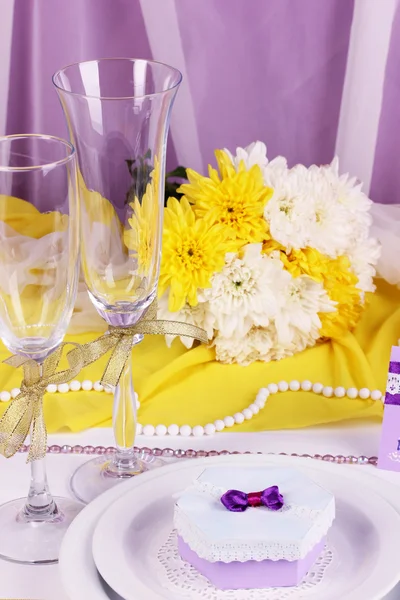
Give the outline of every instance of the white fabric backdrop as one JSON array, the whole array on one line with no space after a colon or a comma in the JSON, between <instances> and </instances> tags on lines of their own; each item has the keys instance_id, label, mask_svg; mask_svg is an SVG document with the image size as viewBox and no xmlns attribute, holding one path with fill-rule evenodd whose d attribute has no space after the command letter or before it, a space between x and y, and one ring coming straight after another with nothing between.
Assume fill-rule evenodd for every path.
<instances>
[{"instance_id":1,"label":"white fabric backdrop","mask_svg":"<svg viewBox=\"0 0 400 600\"><path fill-rule=\"evenodd\" d=\"M336 152L340 159L341 170L352 173L364 182L364 190L368 193L372 176L379 121L381 112L385 74L393 21L398 0L355 0L350 42L336 145Z\"/></svg>"}]
</instances>

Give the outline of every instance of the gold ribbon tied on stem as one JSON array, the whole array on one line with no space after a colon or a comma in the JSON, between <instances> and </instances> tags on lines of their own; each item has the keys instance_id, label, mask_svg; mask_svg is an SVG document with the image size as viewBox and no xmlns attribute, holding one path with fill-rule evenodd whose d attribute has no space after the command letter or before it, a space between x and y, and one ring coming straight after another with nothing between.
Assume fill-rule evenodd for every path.
<instances>
[{"instance_id":1,"label":"gold ribbon tied on stem","mask_svg":"<svg viewBox=\"0 0 400 600\"><path fill-rule=\"evenodd\" d=\"M3 362L15 368L23 367L23 380L21 384L21 392L13 399L0 420L0 453L7 458L11 457L21 448L31 429L31 438L27 462L44 458L46 454L47 442L47 433L43 413L43 396L49 384L61 384L69 381L78 375L84 363L82 349L77 343L62 344L40 365L34 360L18 355L11 356ZM66 345L72 345L75 347L66 355L70 368L56 372Z\"/></svg>"},{"instance_id":2,"label":"gold ribbon tied on stem","mask_svg":"<svg viewBox=\"0 0 400 600\"><path fill-rule=\"evenodd\" d=\"M157 303L155 299L142 318L134 325L127 327L116 327L110 326L107 332L99 338L82 346L85 366L97 360L112 349L112 353L104 372L101 381L102 385L115 387L118 383L126 363L130 357L135 335L139 334L187 336L198 340L203 343L208 343L208 338L205 330L194 325L177 321L157 320Z\"/></svg>"}]
</instances>

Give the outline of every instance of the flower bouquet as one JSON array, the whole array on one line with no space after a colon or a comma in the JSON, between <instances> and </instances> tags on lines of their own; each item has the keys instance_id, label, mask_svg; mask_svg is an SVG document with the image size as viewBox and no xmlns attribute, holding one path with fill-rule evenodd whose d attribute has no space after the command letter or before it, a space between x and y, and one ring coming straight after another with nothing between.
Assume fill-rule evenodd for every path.
<instances>
[{"instance_id":1,"label":"flower bouquet","mask_svg":"<svg viewBox=\"0 0 400 600\"><path fill-rule=\"evenodd\" d=\"M205 329L220 362L247 365L256 360L267 361L282 359L313 345L321 339L340 337L355 326L367 302L367 293L374 291L373 279L379 254L379 244L370 235L371 218L370 213L371 200L361 191L361 184L347 175L339 175L337 158L328 166L297 166L289 168L284 157L267 160L265 144L256 142L245 148L238 148L234 156L227 149L215 151L218 170L209 166L208 178L187 168L188 182L177 188L181 199L169 198L165 211L162 260L159 287L159 318L187 322ZM181 341L188 349L193 340L182 336ZM173 337L167 335L167 343L171 345Z\"/></svg>"}]
</instances>

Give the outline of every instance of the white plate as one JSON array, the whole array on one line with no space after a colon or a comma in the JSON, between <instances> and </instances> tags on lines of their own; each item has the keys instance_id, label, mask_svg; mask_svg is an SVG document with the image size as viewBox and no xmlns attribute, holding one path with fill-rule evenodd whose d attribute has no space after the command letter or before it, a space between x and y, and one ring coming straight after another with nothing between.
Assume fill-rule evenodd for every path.
<instances>
[{"instance_id":1,"label":"white plate","mask_svg":"<svg viewBox=\"0 0 400 600\"><path fill-rule=\"evenodd\" d=\"M100 519L95 529L92 548L94 560L99 572L110 587L127 600L158 600L165 598L176 600L176 592L164 589L157 573L158 553L172 530L174 503L173 495L189 486L205 467L201 464L194 462L177 464L168 470L160 469L156 477L140 481L107 509ZM336 518L329 535L330 541L340 561L340 569L328 570L322 583L318 587L319 596L327 600L378 600L397 583L399 569L393 558L396 554L400 532L400 515L381 497L359 483L341 477L339 472L333 473L322 470L312 475L313 480L334 493L336 505ZM237 457L232 460L239 467L255 463L254 457ZM271 464L271 460L265 457L265 464ZM213 464L221 462L214 459Z\"/></svg>"},{"instance_id":2,"label":"white plate","mask_svg":"<svg viewBox=\"0 0 400 600\"><path fill-rule=\"evenodd\" d=\"M306 473L316 480L333 481L341 480L341 488L352 485L357 481L361 487L366 486L363 491L364 498L374 497L373 503L377 501L376 495L370 492L371 488L376 488L400 513L400 494L396 487L372 474L364 468L348 467L302 459L280 456L227 456L176 463L159 471L150 472L115 488L104 494L86 507L76 519L65 536L60 558L60 571L63 584L71 600L114 600L118 597L108 588L99 575L91 554L92 537L97 521L107 508L120 498L130 497L129 506L124 523L129 525L135 522L136 517L146 511L146 504L152 501L156 481L162 479L164 484L170 480L179 478L180 484L176 490L186 486L185 480L191 480L195 474L209 464L215 465L224 463L292 466ZM163 529L164 534L171 525L167 518L162 519L162 513L157 516L152 512L152 520L156 522L155 540L151 538L152 530L142 524L137 533L136 545L131 548L133 561L140 557L140 563L128 562L124 556L118 566L118 579L111 574L112 584L127 600L132 597L136 600L149 600L157 598L168 598L168 592L158 590L153 571L148 564L150 546L155 550L161 538L158 529ZM379 497L380 508L376 515L370 515L371 520L379 522L383 504L387 514L391 513L392 523L391 533L384 541L384 545L378 549L379 557L374 565L367 559L368 573L364 576L369 579L367 595L364 588L352 589L349 597L353 600L359 598L371 600L382 598L397 582L400 576L392 564L396 539L396 532L398 517ZM120 564L124 564L124 574L131 583L133 576L138 585L134 591L121 586L126 582L121 579ZM382 579L376 592L370 584L379 568ZM145 489L145 504L139 506L138 500ZM389 546L392 560L383 561ZM107 540L106 547L117 532L112 532L112 538ZM160 496L165 495L165 489L161 489ZM340 593L333 598L346 597ZM383 543L380 536L376 543ZM369 519L363 512L364 518Z\"/></svg>"},{"instance_id":3,"label":"white plate","mask_svg":"<svg viewBox=\"0 0 400 600\"><path fill-rule=\"evenodd\" d=\"M127 492L131 480L114 487L101 495L85 507L73 521L63 539L59 559L59 569L62 585L70 600L123 600L104 581L98 573L92 554L92 537L99 518L110 505L114 501Z\"/></svg>"}]
</instances>

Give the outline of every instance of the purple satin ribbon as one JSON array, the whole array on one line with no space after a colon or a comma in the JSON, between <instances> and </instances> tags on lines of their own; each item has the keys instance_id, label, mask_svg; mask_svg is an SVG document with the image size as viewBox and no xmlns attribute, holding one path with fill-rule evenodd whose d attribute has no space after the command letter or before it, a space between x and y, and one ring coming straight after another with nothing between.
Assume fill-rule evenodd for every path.
<instances>
[{"instance_id":1,"label":"purple satin ribbon","mask_svg":"<svg viewBox=\"0 0 400 600\"><path fill-rule=\"evenodd\" d=\"M284 506L284 497L280 494L278 486L274 485L259 492L246 493L239 490L228 490L221 498L222 503L230 512L243 512L249 507L264 506L271 510L276 511L280 509Z\"/></svg>"},{"instance_id":2,"label":"purple satin ribbon","mask_svg":"<svg viewBox=\"0 0 400 600\"><path fill-rule=\"evenodd\" d=\"M400 362L392 361L389 364L389 373L396 374L400 374Z\"/></svg>"}]
</instances>

